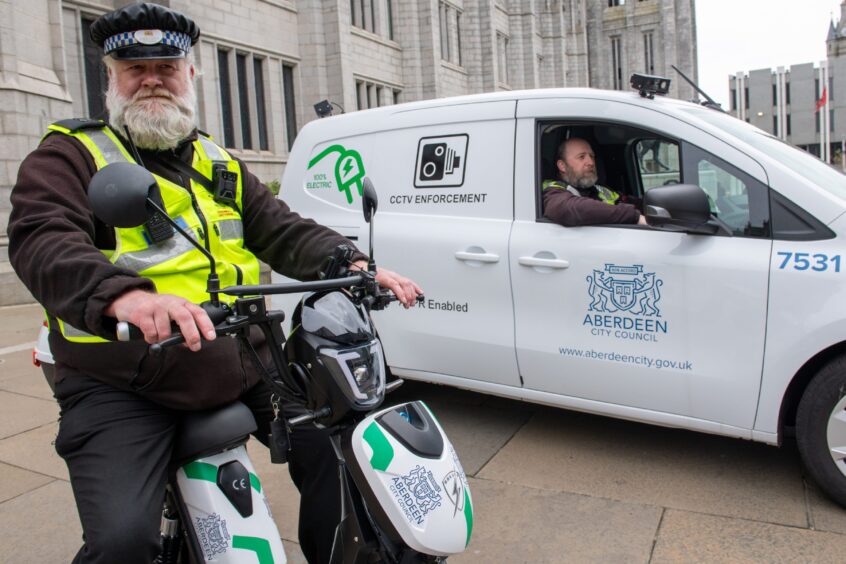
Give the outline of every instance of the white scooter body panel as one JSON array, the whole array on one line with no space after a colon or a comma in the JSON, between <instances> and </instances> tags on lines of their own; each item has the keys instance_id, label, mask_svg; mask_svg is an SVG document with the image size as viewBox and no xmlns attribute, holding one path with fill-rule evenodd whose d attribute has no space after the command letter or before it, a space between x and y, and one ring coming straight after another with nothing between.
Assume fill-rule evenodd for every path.
<instances>
[{"instance_id":1,"label":"white scooter body panel","mask_svg":"<svg viewBox=\"0 0 846 564\"><path fill-rule=\"evenodd\" d=\"M253 562L284 564L286 560L284 549L265 494L244 446L236 448L186 464L177 470L177 482L180 496L187 510L197 540L206 562L229 564ZM249 473L249 483L234 485L249 488L252 496L252 515L244 518L217 485L218 469L231 461L238 461Z\"/></svg>"},{"instance_id":2,"label":"white scooter body panel","mask_svg":"<svg viewBox=\"0 0 846 564\"><path fill-rule=\"evenodd\" d=\"M403 444L383 425L377 420L380 416L401 406L393 406L371 414L355 427L351 437L354 460L347 460L348 464L357 466L396 530L407 545L418 552L438 556L446 556L462 552L469 542L473 523L472 499L465 474L455 451L433 414L422 401L409 402L427 411L443 441L443 449L439 458L431 458L418 455Z\"/></svg>"}]
</instances>

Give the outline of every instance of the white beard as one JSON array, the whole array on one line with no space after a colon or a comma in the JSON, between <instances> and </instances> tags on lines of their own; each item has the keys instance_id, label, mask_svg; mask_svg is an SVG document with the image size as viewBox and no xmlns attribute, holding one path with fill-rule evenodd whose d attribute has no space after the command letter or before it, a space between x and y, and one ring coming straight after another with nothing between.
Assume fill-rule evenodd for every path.
<instances>
[{"instance_id":1,"label":"white beard","mask_svg":"<svg viewBox=\"0 0 846 564\"><path fill-rule=\"evenodd\" d=\"M118 93L114 80L109 85L106 96L106 104L109 114L109 120L112 127L122 134L124 125L128 127L134 143L140 148L159 151L174 148L196 128L196 93L193 83L189 82L186 92L181 96L175 96L164 88L150 89L140 88L130 99ZM160 98L144 99L154 95L166 97L166 101Z\"/></svg>"}]
</instances>

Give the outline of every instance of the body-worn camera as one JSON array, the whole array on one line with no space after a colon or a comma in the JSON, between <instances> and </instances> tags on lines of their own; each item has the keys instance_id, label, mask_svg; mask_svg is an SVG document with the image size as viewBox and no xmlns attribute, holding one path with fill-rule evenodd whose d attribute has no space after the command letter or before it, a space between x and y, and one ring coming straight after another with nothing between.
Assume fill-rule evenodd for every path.
<instances>
[{"instance_id":1,"label":"body-worn camera","mask_svg":"<svg viewBox=\"0 0 846 564\"><path fill-rule=\"evenodd\" d=\"M215 201L226 204L235 204L237 197L237 189L238 173L227 170L227 165L223 163L214 163L212 171L212 186Z\"/></svg>"}]
</instances>

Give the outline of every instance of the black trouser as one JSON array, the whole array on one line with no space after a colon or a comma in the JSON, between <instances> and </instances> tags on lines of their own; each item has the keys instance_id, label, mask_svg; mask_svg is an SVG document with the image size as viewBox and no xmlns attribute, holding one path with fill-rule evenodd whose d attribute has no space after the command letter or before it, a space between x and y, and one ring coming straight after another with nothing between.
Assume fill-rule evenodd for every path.
<instances>
[{"instance_id":1,"label":"black trouser","mask_svg":"<svg viewBox=\"0 0 846 564\"><path fill-rule=\"evenodd\" d=\"M159 552L159 526L168 466L179 414L132 393L119 390L90 378L72 377L57 383L56 395L61 407L61 420L56 445L57 452L66 461L83 531L84 544L73 560L80 563L150 563ZM310 563L328 563L335 528L340 514L340 498L336 458L327 434L313 425L296 427L291 436L292 446L288 465L291 476L301 495L299 526L299 539L302 551ZM268 386L261 382L239 398L253 411L258 427L255 436L265 443L273 415Z\"/></svg>"}]
</instances>

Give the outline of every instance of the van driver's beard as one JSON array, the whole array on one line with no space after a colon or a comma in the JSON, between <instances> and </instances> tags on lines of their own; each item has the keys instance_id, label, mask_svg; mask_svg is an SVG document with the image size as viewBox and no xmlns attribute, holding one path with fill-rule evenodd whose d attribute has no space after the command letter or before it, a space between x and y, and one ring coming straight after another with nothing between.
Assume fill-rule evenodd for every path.
<instances>
[{"instance_id":1,"label":"van driver's beard","mask_svg":"<svg viewBox=\"0 0 846 564\"><path fill-rule=\"evenodd\" d=\"M128 127L134 142L140 148L151 150L164 150L174 148L192 132L196 126L196 93L193 83L189 82L186 92L181 96L176 96L164 88L149 89L145 88L140 89L130 98L120 95L113 80L109 85L106 97L106 105L109 113L110 125L123 135L124 124Z\"/></svg>"},{"instance_id":2,"label":"van driver's beard","mask_svg":"<svg viewBox=\"0 0 846 564\"><path fill-rule=\"evenodd\" d=\"M576 173L570 168L564 176L564 180L570 185L577 188L590 188L597 184L598 178L595 172L586 172L580 175Z\"/></svg>"}]
</instances>

